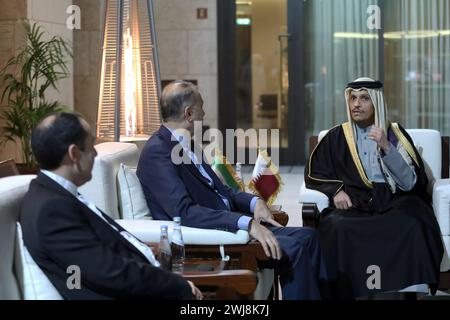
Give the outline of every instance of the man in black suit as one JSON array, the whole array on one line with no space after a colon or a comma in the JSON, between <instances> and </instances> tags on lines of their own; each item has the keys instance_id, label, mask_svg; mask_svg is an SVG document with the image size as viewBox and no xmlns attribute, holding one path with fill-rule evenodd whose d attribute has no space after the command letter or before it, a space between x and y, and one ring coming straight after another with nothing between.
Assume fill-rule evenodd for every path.
<instances>
[{"instance_id":1,"label":"man in black suit","mask_svg":"<svg viewBox=\"0 0 450 320\"><path fill-rule=\"evenodd\" d=\"M160 220L171 220L175 216L180 216L183 225L193 227L225 230L234 232L240 229L248 231L251 236L260 242L267 256L277 260L283 260L279 264L281 268L280 272L283 291L283 299L320 299L319 280L326 278L316 231L309 228L301 228L283 227L275 221L265 202L259 198L247 193L234 191L223 184L204 159L201 151L192 152L190 146L195 121L201 122L204 116L203 101L197 87L191 83L183 81L169 83L162 92L161 109L163 124L159 129L146 143L140 157L137 170L137 175L142 185L147 202L153 217ZM268 228L259 222L264 222L273 226Z\"/></svg>"},{"instance_id":2,"label":"man in black suit","mask_svg":"<svg viewBox=\"0 0 450 320\"><path fill-rule=\"evenodd\" d=\"M176 274L162 270L150 249L130 234L78 193L77 188L91 179L91 173L96 153L94 146L95 139L87 122L79 115L61 112L49 115L40 122L32 132L32 148L41 169L37 177L31 183L22 205L20 219L23 231L24 242L33 258L62 296L67 299L163 298L174 299L201 299L201 293L194 285ZM71 272L67 273L71 266L80 271L80 288L67 285Z\"/></svg>"}]
</instances>

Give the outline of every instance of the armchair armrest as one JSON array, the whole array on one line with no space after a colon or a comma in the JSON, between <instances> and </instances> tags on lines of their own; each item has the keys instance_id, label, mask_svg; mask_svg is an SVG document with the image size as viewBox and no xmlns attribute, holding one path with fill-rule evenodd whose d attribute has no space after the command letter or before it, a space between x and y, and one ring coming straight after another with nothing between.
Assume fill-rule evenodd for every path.
<instances>
[{"instance_id":1,"label":"armchair armrest","mask_svg":"<svg viewBox=\"0 0 450 320\"><path fill-rule=\"evenodd\" d=\"M433 187L433 191L432 198L434 211L441 230L442 235L450 235L450 179L438 179L435 183Z\"/></svg>"},{"instance_id":2,"label":"armchair armrest","mask_svg":"<svg viewBox=\"0 0 450 320\"><path fill-rule=\"evenodd\" d=\"M318 191L306 188L304 181L300 189L299 198L299 203L302 204L302 216L303 226L317 228L319 222L320 212L324 209L329 206L329 201L328 197L324 194Z\"/></svg>"},{"instance_id":3,"label":"armchair armrest","mask_svg":"<svg viewBox=\"0 0 450 320\"><path fill-rule=\"evenodd\" d=\"M272 213L274 217L274 220L281 224L282 226L286 226L289 220L289 216L283 211L275 211L271 210Z\"/></svg>"},{"instance_id":4,"label":"armchair armrest","mask_svg":"<svg viewBox=\"0 0 450 320\"><path fill-rule=\"evenodd\" d=\"M282 226L286 226L289 220L289 215L285 212L281 210L282 205L271 205L269 208L274 218L274 220L281 224ZM238 212L241 214L246 215L250 217L252 217L253 216L249 213L243 212Z\"/></svg>"},{"instance_id":5,"label":"armchair armrest","mask_svg":"<svg viewBox=\"0 0 450 320\"><path fill-rule=\"evenodd\" d=\"M300 189L299 198L299 203L303 204L304 203L315 203L319 211L321 211L324 209L329 206L329 201L328 197L324 194L318 191L306 188L304 181Z\"/></svg>"},{"instance_id":6,"label":"armchair armrest","mask_svg":"<svg viewBox=\"0 0 450 320\"><path fill-rule=\"evenodd\" d=\"M249 235L247 231L239 230L236 233L218 230L187 227L182 226L182 230L183 238L186 245L220 245L241 244L245 244L249 242ZM171 237L171 230L173 226L173 221L153 220L128 220L120 219L115 221L128 231L144 242L149 243L154 242L158 243L160 238L160 226L164 224L168 226L169 230L169 237Z\"/></svg>"},{"instance_id":7,"label":"armchair armrest","mask_svg":"<svg viewBox=\"0 0 450 320\"><path fill-rule=\"evenodd\" d=\"M450 179L437 179L433 187L432 199L434 212L441 231L444 247L444 256L441 262L440 270L443 272L448 271L450 268L450 224Z\"/></svg>"}]
</instances>

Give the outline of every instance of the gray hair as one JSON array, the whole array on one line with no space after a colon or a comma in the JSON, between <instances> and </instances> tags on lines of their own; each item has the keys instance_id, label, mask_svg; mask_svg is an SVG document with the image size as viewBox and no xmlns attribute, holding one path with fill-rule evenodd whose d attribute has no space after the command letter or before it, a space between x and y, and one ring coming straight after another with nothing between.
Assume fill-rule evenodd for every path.
<instances>
[{"instance_id":1,"label":"gray hair","mask_svg":"<svg viewBox=\"0 0 450 320\"><path fill-rule=\"evenodd\" d=\"M201 98L197 87L193 83L186 81L181 80L177 80L168 84L164 89L161 95L160 103L161 107L161 115L164 122L171 120L181 120L184 110L188 106L192 106L196 104L201 101Z\"/></svg>"}]
</instances>

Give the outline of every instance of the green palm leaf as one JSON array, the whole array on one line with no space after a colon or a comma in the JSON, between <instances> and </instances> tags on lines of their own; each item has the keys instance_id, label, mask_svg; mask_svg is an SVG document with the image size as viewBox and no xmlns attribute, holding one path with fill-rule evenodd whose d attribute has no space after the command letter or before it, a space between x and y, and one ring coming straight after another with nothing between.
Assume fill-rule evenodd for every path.
<instances>
[{"instance_id":1,"label":"green palm leaf","mask_svg":"<svg viewBox=\"0 0 450 320\"><path fill-rule=\"evenodd\" d=\"M58 81L67 77L69 73L68 60L72 58L72 49L68 42L59 36L50 37L40 25L36 23L31 24L25 19L23 23L26 33L26 40L22 49L20 49L14 57L10 58L0 71L0 80L4 88L1 94L1 100L3 104L0 108L0 115L5 121L2 131L2 142L19 140L22 148L24 163L29 166L33 165L35 161L32 154L30 145L31 131L41 119L51 112L60 111L65 108L57 101L46 101L46 90L52 88L58 91Z\"/></svg>"}]
</instances>

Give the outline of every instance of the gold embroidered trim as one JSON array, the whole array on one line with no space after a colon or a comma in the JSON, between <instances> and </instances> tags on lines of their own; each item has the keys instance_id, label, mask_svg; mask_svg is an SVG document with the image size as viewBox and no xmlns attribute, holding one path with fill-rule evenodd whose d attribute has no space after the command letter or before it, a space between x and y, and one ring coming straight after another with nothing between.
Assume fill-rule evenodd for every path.
<instances>
[{"instance_id":1,"label":"gold embroidered trim","mask_svg":"<svg viewBox=\"0 0 450 320\"><path fill-rule=\"evenodd\" d=\"M355 142L353 136L352 129L349 122L346 122L342 124L342 126L344 131L344 135L352 157L354 162L356 166L361 179L368 188L373 188L372 184L368 179L365 173L364 169L362 165L357 151Z\"/></svg>"},{"instance_id":2,"label":"gold embroidered trim","mask_svg":"<svg viewBox=\"0 0 450 320\"><path fill-rule=\"evenodd\" d=\"M343 183L337 190L334 194L333 197L334 198L342 189L344 185Z\"/></svg>"},{"instance_id":3,"label":"gold embroidered trim","mask_svg":"<svg viewBox=\"0 0 450 320\"><path fill-rule=\"evenodd\" d=\"M320 141L319 141L313 150L309 158L308 167L309 168L308 173L308 178L321 182L335 182L342 183L342 186L340 187L341 189L343 185L343 181L341 180L330 180L315 178L310 175L311 171L311 161L315 152L319 145L323 140L323 139ZM338 126L336 126L332 128L327 132L327 135L329 131L337 127Z\"/></svg>"},{"instance_id":4,"label":"gold embroidered trim","mask_svg":"<svg viewBox=\"0 0 450 320\"><path fill-rule=\"evenodd\" d=\"M401 142L408 153L414 161L419 168L419 164L418 160L413 148L408 140L403 134L400 129L398 123L391 123L391 129L392 127L394 133L399 140Z\"/></svg>"}]
</instances>

